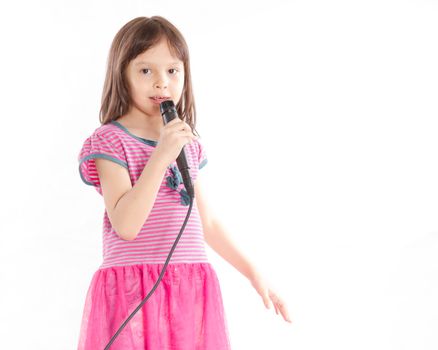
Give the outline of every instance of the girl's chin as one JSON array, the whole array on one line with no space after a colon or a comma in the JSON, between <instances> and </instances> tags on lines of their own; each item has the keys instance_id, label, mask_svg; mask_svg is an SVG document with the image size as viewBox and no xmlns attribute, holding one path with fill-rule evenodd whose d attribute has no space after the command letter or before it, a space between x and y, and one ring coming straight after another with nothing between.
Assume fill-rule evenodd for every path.
<instances>
[{"instance_id":1,"label":"girl's chin","mask_svg":"<svg viewBox=\"0 0 438 350\"><path fill-rule=\"evenodd\" d=\"M148 113L151 117L162 118L161 113L159 106L155 107L157 108L152 108L152 111L149 113Z\"/></svg>"}]
</instances>

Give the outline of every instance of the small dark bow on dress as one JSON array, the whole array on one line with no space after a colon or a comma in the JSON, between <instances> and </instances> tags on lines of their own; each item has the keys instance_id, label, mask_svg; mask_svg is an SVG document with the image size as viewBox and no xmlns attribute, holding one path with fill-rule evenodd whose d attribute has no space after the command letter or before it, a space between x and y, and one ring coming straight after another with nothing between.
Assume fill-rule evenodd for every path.
<instances>
[{"instance_id":1,"label":"small dark bow on dress","mask_svg":"<svg viewBox=\"0 0 438 350\"><path fill-rule=\"evenodd\" d=\"M180 172L176 165L172 164L169 168L171 173L171 175L167 176L166 181L166 185L170 188L177 191L180 194L181 198L181 204L185 206L189 205L190 201L190 197L187 192L184 188L181 188L181 190L177 190L179 186L179 185L183 183L183 180Z\"/></svg>"}]
</instances>

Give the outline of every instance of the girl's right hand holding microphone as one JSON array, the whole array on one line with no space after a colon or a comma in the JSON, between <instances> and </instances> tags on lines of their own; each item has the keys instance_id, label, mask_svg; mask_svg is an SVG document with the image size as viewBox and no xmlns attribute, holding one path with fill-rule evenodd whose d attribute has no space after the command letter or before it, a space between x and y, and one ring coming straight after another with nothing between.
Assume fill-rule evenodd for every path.
<instances>
[{"instance_id":1,"label":"girl's right hand holding microphone","mask_svg":"<svg viewBox=\"0 0 438 350\"><path fill-rule=\"evenodd\" d=\"M160 135L154 153L158 153L160 158L167 166L173 162L178 157L181 152L182 148L187 144L194 142L192 141L199 138L193 134L190 125L185 122L179 118L175 118L163 126L160 132Z\"/></svg>"}]
</instances>

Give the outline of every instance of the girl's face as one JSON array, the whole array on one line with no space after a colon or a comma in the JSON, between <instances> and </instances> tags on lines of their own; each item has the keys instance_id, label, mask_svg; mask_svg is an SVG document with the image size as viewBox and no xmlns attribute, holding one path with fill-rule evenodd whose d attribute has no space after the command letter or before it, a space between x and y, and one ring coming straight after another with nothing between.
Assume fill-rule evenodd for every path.
<instances>
[{"instance_id":1,"label":"girl's face","mask_svg":"<svg viewBox=\"0 0 438 350\"><path fill-rule=\"evenodd\" d=\"M161 118L159 103L156 103L150 98L154 96L162 96L169 97L176 106L182 94L184 83L184 65L182 61L172 55L165 39L163 39L158 43L139 55L128 64L126 75L130 88L132 104L130 109L150 116L157 116Z\"/></svg>"}]
</instances>

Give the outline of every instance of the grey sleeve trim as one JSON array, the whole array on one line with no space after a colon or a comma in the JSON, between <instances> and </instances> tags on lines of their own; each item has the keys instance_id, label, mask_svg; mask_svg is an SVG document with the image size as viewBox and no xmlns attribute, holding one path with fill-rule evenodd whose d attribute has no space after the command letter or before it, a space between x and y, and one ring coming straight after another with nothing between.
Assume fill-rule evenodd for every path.
<instances>
[{"instance_id":1,"label":"grey sleeve trim","mask_svg":"<svg viewBox=\"0 0 438 350\"><path fill-rule=\"evenodd\" d=\"M208 161L208 160L206 157L199 165L199 169L200 169L206 165Z\"/></svg>"},{"instance_id":2,"label":"grey sleeve trim","mask_svg":"<svg viewBox=\"0 0 438 350\"><path fill-rule=\"evenodd\" d=\"M81 166L83 162L88 160L90 159L101 158L109 160L114 162L124 167L129 170L128 167L127 163L109 155L101 153L95 153L87 156L81 159L79 163L79 173L82 180L85 184L89 185L94 186L95 184L86 180L81 170Z\"/></svg>"}]
</instances>

